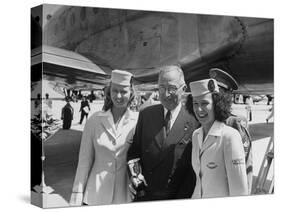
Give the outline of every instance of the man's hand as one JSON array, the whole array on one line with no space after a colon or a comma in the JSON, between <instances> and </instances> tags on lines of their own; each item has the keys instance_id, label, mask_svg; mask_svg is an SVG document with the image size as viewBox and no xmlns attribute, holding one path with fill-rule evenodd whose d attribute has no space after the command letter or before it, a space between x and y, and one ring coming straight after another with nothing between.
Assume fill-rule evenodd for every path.
<instances>
[{"instance_id":1,"label":"man's hand","mask_svg":"<svg viewBox=\"0 0 281 212\"><path fill-rule=\"evenodd\" d=\"M144 188L144 186L147 186L147 183L143 175L142 176L142 172L139 160L141 159L137 158L135 159L131 159L133 160L128 161L129 173L131 177L130 178L131 182L129 186L129 189L133 198L138 195L138 191L142 191Z\"/></svg>"},{"instance_id":2,"label":"man's hand","mask_svg":"<svg viewBox=\"0 0 281 212\"><path fill-rule=\"evenodd\" d=\"M137 194L138 188L140 188L142 185L147 186L147 183L143 175L141 174L140 173L137 177L135 176L133 177L132 175L131 179L131 183L129 185L129 189L131 193L131 198L134 199L135 199L135 198Z\"/></svg>"}]
</instances>

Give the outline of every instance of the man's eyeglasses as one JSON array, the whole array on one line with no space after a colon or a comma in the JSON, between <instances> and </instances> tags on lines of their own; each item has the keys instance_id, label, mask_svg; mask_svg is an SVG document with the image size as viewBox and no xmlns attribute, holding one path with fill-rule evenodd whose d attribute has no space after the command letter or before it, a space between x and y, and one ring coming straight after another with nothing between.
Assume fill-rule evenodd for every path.
<instances>
[{"instance_id":1,"label":"man's eyeglasses","mask_svg":"<svg viewBox=\"0 0 281 212\"><path fill-rule=\"evenodd\" d=\"M159 92L162 93L166 92L166 91L170 94L176 94L178 91L183 85L179 86L181 87L171 86L167 86L169 87L161 86L160 84L159 88Z\"/></svg>"}]
</instances>

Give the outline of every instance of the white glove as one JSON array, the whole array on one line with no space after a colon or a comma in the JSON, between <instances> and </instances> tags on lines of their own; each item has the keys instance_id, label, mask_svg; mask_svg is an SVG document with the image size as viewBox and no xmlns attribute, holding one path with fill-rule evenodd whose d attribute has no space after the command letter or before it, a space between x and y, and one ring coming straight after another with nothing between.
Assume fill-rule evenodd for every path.
<instances>
[{"instance_id":1,"label":"white glove","mask_svg":"<svg viewBox=\"0 0 281 212\"><path fill-rule=\"evenodd\" d=\"M81 192L73 192L71 195L70 201L69 205L72 206L81 206L83 201L83 193Z\"/></svg>"}]
</instances>

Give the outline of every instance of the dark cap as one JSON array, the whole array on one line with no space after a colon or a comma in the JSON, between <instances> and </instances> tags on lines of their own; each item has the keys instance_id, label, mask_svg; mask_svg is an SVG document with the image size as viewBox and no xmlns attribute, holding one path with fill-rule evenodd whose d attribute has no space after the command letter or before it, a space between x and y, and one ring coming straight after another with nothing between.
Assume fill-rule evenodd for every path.
<instances>
[{"instance_id":1,"label":"dark cap","mask_svg":"<svg viewBox=\"0 0 281 212\"><path fill-rule=\"evenodd\" d=\"M219 86L225 88L223 89L232 90L237 90L238 88L238 84L234 78L231 75L224 71L218 68L213 68L209 70L209 74L210 78L212 78L216 80Z\"/></svg>"}]
</instances>

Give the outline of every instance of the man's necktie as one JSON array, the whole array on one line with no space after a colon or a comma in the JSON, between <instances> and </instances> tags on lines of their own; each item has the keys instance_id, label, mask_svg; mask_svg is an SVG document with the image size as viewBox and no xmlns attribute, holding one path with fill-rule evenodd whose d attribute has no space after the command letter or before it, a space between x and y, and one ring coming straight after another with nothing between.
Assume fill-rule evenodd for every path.
<instances>
[{"instance_id":1,"label":"man's necktie","mask_svg":"<svg viewBox=\"0 0 281 212\"><path fill-rule=\"evenodd\" d=\"M170 130L171 120L171 112L169 109L166 114L165 118L164 122L165 121L164 125L166 132L166 138L168 135Z\"/></svg>"}]
</instances>

